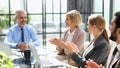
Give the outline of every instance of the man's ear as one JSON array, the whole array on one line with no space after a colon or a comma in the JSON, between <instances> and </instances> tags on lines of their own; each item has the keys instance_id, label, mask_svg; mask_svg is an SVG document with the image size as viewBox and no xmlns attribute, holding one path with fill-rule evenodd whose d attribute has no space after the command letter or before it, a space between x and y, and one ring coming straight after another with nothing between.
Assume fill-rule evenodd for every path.
<instances>
[{"instance_id":1,"label":"man's ear","mask_svg":"<svg viewBox=\"0 0 120 68\"><path fill-rule=\"evenodd\" d=\"M120 35L120 28L118 28L118 32Z\"/></svg>"},{"instance_id":2,"label":"man's ear","mask_svg":"<svg viewBox=\"0 0 120 68\"><path fill-rule=\"evenodd\" d=\"M120 35L120 28L118 28L117 31L117 35Z\"/></svg>"},{"instance_id":3,"label":"man's ear","mask_svg":"<svg viewBox=\"0 0 120 68\"><path fill-rule=\"evenodd\" d=\"M117 34L117 39L119 39L120 37L120 28L118 28L117 32L116 36Z\"/></svg>"}]
</instances>

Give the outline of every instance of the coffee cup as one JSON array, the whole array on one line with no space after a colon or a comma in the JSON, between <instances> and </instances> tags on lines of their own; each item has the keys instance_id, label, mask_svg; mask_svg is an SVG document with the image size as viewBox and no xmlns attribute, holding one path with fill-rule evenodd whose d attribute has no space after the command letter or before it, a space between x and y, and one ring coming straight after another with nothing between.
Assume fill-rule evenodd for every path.
<instances>
[{"instance_id":1,"label":"coffee cup","mask_svg":"<svg viewBox=\"0 0 120 68\"><path fill-rule=\"evenodd\" d=\"M26 61L30 61L31 53L31 51L29 50L25 50L24 53L24 57Z\"/></svg>"}]
</instances>

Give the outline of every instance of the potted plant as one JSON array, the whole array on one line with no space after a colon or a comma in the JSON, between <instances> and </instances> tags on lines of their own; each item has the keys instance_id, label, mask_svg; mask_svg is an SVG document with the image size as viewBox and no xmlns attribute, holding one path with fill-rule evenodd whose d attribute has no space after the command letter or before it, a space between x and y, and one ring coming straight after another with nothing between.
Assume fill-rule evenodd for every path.
<instances>
[{"instance_id":1,"label":"potted plant","mask_svg":"<svg viewBox=\"0 0 120 68\"><path fill-rule=\"evenodd\" d=\"M13 64L11 58L8 57L5 53L0 51L0 68L13 68Z\"/></svg>"}]
</instances>

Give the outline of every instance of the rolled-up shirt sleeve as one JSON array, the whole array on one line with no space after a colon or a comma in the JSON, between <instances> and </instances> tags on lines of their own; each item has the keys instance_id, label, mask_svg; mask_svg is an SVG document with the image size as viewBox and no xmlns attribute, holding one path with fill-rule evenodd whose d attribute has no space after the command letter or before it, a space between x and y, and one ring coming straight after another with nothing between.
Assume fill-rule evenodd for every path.
<instances>
[{"instance_id":1,"label":"rolled-up shirt sleeve","mask_svg":"<svg viewBox=\"0 0 120 68\"><path fill-rule=\"evenodd\" d=\"M30 35L32 39L32 42L28 43L30 44L36 47L36 48L41 45L40 39L37 37L37 33L36 33L35 29L31 28L31 33L30 34L32 35Z\"/></svg>"},{"instance_id":2,"label":"rolled-up shirt sleeve","mask_svg":"<svg viewBox=\"0 0 120 68\"><path fill-rule=\"evenodd\" d=\"M10 48L16 48L16 46L18 43L13 42L13 35L14 35L11 29L9 29L9 31L6 36L4 40L4 43L6 43L10 45Z\"/></svg>"}]
</instances>

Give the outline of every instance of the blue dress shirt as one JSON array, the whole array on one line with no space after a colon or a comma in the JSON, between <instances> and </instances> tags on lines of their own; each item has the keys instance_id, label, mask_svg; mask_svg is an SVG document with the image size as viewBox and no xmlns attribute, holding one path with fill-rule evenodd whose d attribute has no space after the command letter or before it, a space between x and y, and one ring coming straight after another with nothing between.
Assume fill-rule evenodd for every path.
<instances>
[{"instance_id":1,"label":"blue dress shirt","mask_svg":"<svg viewBox=\"0 0 120 68\"><path fill-rule=\"evenodd\" d=\"M22 39L21 41L21 29L18 25L17 23L16 25L12 26L9 30L9 32L8 32L6 37L5 38L4 42L10 45L10 48L16 48L16 45L21 43ZM24 32L24 42L26 42L28 44L32 45L36 47L38 47L41 43L38 37L37 38L37 34L34 28L29 25L25 24L23 28Z\"/></svg>"}]
</instances>

